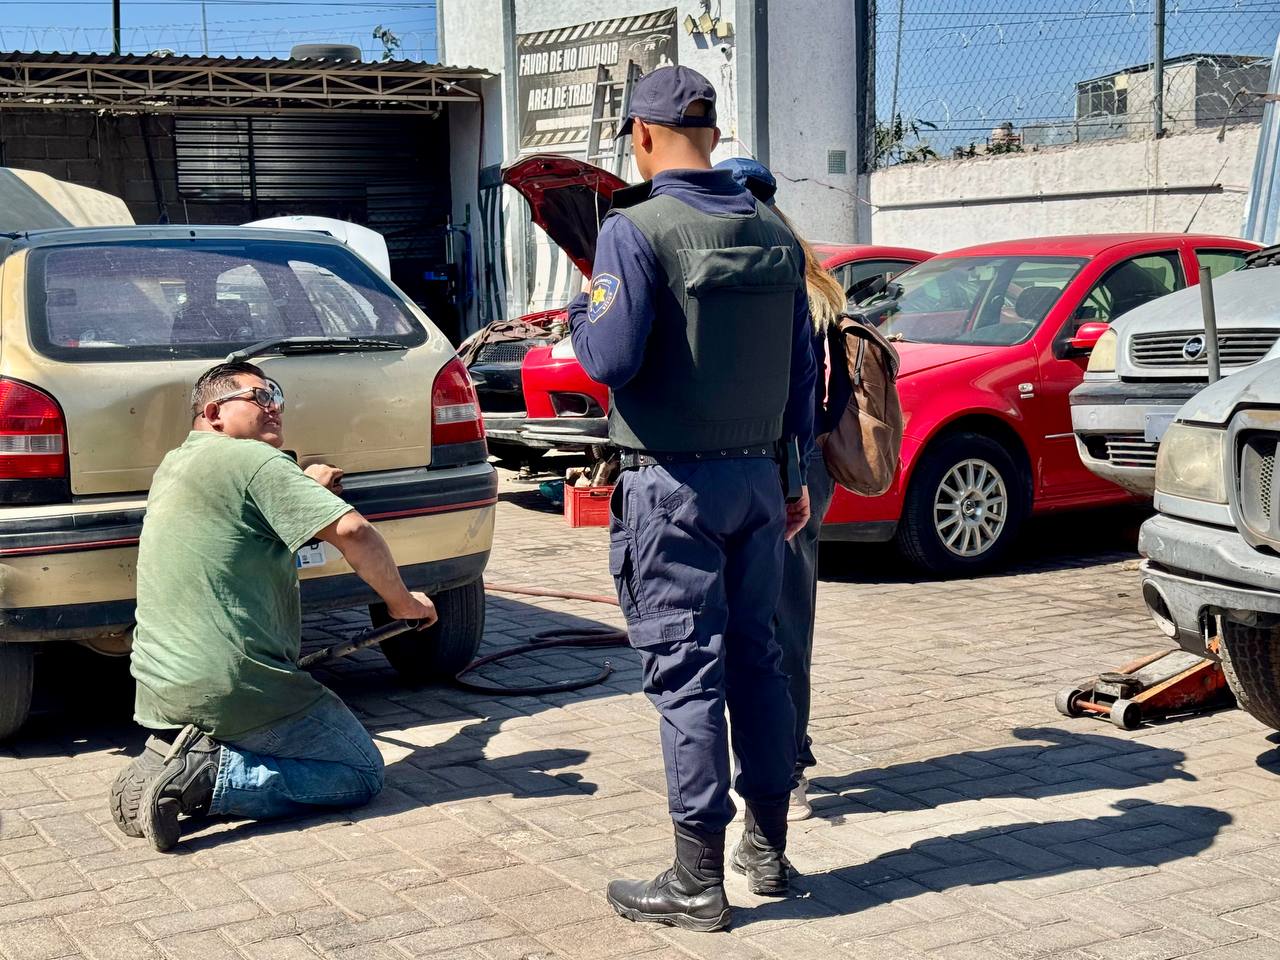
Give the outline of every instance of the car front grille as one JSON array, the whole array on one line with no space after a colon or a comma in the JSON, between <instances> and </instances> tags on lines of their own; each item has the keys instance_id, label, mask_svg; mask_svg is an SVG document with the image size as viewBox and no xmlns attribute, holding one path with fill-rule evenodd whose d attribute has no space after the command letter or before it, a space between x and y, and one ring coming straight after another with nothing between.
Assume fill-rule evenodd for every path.
<instances>
[{"instance_id":1,"label":"car front grille","mask_svg":"<svg viewBox=\"0 0 1280 960\"><path fill-rule=\"evenodd\" d=\"M1254 421L1238 431L1235 445L1237 478L1234 492L1237 499L1241 533L1254 546L1280 550L1280 486L1276 483L1275 466L1277 448L1280 443L1280 432L1268 429L1249 429L1261 425L1246 413L1240 418ZM1269 419L1275 419L1275 414L1268 411Z\"/></svg>"},{"instance_id":2,"label":"car front grille","mask_svg":"<svg viewBox=\"0 0 1280 960\"><path fill-rule=\"evenodd\" d=\"M1207 368L1207 353L1200 349L1203 343L1203 334L1195 331L1183 331L1171 333L1137 334L1131 341L1129 352L1131 362L1137 367L1174 367L1181 368L1196 367ZM1242 330L1218 333L1220 363L1222 367L1250 365L1257 362L1265 356L1280 338L1280 332L1273 330Z\"/></svg>"},{"instance_id":3,"label":"car front grille","mask_svg":"<svg viewBox=\"0 0 1280 960\"><path fill-rule=\"evenodd\" d=\"M493 363L521 363L528 352L544 342L528 340L524 341L504 341L487 344L481 347L474 362L478 364Z\"/></svg>"},{"instance_id":4,"label":"car front grille","mask_svg":"<svg viewBox=\"0 0 1280 960\"><path fill-rule=\"evenodd\" d=\"M1106 459L1116 466L1125 467L1154 469L1158 452L1159 442L1146 441L1141 434L1106 435L1105 440Z\"/></svg>"}]
</instances>

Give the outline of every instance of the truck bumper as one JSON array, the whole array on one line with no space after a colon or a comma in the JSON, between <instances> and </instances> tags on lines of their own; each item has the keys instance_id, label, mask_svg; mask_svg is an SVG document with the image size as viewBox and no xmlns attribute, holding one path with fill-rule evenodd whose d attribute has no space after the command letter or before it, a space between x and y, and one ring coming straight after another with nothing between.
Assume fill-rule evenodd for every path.
<instances>
[{"instance_id":1,"label":"truck bumper","mask_svg":"<svg viewBox=\"0 0 1280 960\"><path fill-rule=\"evenodd\" d=\"M1216 634L1210 619L1222 615L1243 623L1256 623L1259 617L1280 617L1280 558L1251 548L1236 531L1159 514L1146 522L1140 531L1139 550L1146 558L1140 566L1143 598L1158 627L1185 650L1201 656L1214 656L1206 647L1206 638Z\"/></svg>"}]
</instances>

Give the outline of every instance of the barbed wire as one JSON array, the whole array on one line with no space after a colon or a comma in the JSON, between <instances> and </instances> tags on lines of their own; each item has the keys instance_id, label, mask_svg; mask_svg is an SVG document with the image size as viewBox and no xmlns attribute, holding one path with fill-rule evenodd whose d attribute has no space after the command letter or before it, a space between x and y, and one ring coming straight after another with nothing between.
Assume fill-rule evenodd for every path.
<instances>
[{"instance_id":1,"label":"barbed wire","mask_svg":"<svg viewBox=\"0 0 1280 960\"><path fill-rule=\"evenodd\" d=\"M185 28L163 27L124 28L121 32L121 49L127 53L146 54L162 51L178 55L204 56L207 34L209 56L287 57L293 44L307 41L348 44L360 47L363 59L382 59L385 47L372 35L376 22L365 25L344 25L322 29L289 27L251 30L232 30L210 27L206 33L198 23ZM112 30L107 27L28 27L0 26L0 49L49 53L90 53L111 51L113 42ZM392 28L400 43L394 58L433 61L438 54L435 30L405 31Z\"/></svg>"},{"instance_id":2,"label":"barbed wire","mask_svg":"<svg viewBox=\"0 0 1280 960\"><path fill-rule=\"evenodd\" d=\"M1033 8L1024 0L877 0L875 15L875 60L878 163L883 164L992 150L1005 153L1037 146L1133 135L1153 130L1155 89L1152 79L1155 10L1150 0L1089 0L1077 7ZM1280 0L1166 0L1163 123L1168 130L1247 122L1259 119L1260 102L1237 96L1241 89L1264 90L1280 24Z\"/></svg>"}]
</instances>

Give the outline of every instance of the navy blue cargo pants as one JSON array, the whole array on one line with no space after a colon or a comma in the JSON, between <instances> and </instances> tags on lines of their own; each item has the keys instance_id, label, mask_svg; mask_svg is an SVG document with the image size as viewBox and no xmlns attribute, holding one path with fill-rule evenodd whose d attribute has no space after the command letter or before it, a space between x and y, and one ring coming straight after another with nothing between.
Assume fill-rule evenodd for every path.
<instances>
[{"instance_id":1,"label":"navy blue cargo pants","mask_svg":"<svg viewBox=\"0 0 1280 960\"><path fill-rule=\"evenodd\" d=\"M730 782L727 705L738 771L734 787L747 802L774 803L784 800L790 788L796 755L794 712L771 623L781 588L785 510L777 464L763 457L643 467L621 474L611 502L610 572L614 577L632 645L641 656L644 691L658 710L671 816L678 824L709 832L724 831L736 813L728 794Z\"/></svg>"}]
</instances>

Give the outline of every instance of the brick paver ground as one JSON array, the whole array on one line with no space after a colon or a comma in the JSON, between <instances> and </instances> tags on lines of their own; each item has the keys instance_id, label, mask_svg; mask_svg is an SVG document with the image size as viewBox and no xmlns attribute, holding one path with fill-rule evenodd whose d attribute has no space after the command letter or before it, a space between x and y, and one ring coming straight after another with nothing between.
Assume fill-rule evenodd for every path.
<instances>
[{"instance_id":1,"label":"brick paver ground","mask_svg":"<svg viewBox=\"0 0 1280 960\"><path fill-rule=\"evenodd\" d=\"M489 675L499 681L589 675L606 656L617 668L606 684L572 695L494 699L449 689L406 689L373 651L322 674L368 723L388 763L386 791L366 809L280 824L215 824L190 835L172 855L118 835L105 810L106 786L142 741L128 719L119 671L97 659L60 658L63 670L46 669L39 713L26 733L0 751L0 954L7 960L189 960L251 960L569 957L850 957L893 960L1274 960L1280 956L1280 765L1272 733L1237 710L1122 732L1101 721L1063 719L1053 711L1053 692L1073 680L1161 646L1137 595L1133 515L1108 513L1036 523L1010 573L967 581L917 582L882 550L845 548L825 556L814 672L815 818L793 827L791 855L804 874L795 897L777 902L751 897L737 875L728 880L736 921L728 934L698 935L628 923L613 915L602 894L609 877L653 875L671 853L654 712L638 690L638 665L630 651L549 652ZM569 530L533 491L505 475L490 581L608 592L605 530ZM607 606L492 595L485 646L493 649L549 627L620 621ZM311 619L308 638L319 642L360 628L364 615L352 611Z\"/></svg>"}]
</instances>

